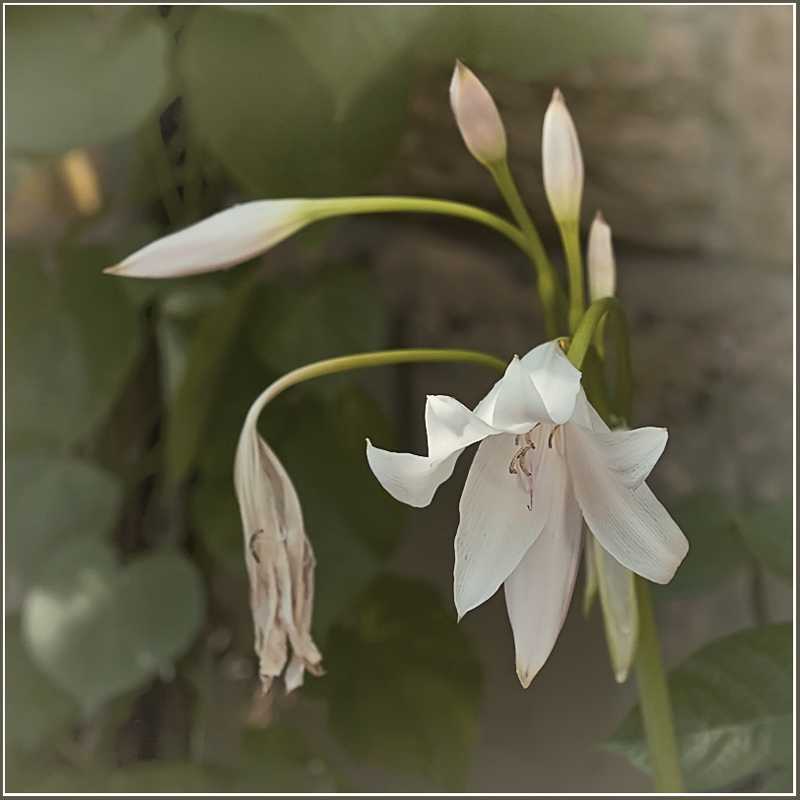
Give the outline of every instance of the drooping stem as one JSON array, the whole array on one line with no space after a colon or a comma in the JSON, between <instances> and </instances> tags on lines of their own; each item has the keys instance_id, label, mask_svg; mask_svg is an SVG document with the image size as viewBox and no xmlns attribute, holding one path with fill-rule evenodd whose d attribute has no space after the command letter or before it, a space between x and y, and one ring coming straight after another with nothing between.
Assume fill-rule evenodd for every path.
<instances>
[{"instance_id":1,"label":"drooping stem","mask_svg":"<svg viewBox=\"0 0 800 800\"><path fill-rule=\"evenodd\" d=\"M661 793L684 793L684 787L677 739L665 672L663 665L648 583L645 579L637 575L635 579L640 621L639 643L635 667L642 717L650 758L653 778L656 790Z\"/></svg>"},{"instance_id":2,"label":"drooping stem","mask_svg":"<svg viewBox=\"0 0 800 800\"><path fill-rule=\"evenodd\" d=\"M478 352L454 349L398 349L343 356L312 363L296 369L284 375L265 389L252 404L245 421L243 431L254 426L263 407L279 394L292 386L313 378L353 370L404 363L441 362L451 362L470 363L490 368L502 374L507 366L506 362L494 356Z\"/></svg>"},{"instance_id":3,"label":"drooping stem","mask_svg":"<svg viewBox=\"0 0 800 800\"><path fill-rule=\"evenodd\" d=\"M536 228L521 197L508 167L507 160L503 160L489 165L489 170L510 210L525 237L528 244L528 252L537 274L538 290L542 307L545 332L548 339L554 339L559 333L557 314L559 309L566 310L566 296L557 274L548 257Z\"/></svg>"},{"instance_id":4,"label":"drooping stem","mask_svg":"<svg viewBox=\"0 0 800 800\"><path fill-rule=\"evenodd\" d=\"M330 198L306 201L315 205L311 215L317 219L321 219L348 215L395 212L406 213L429 213L453 216L471 220L492 228L506 237L526 253L530 254L530 246L526 237L520 229L505 219L475 206L457 202L438 199L412 197L386 196L376 197L365 196L359 197Z\"/></svg>"}]
</instances>

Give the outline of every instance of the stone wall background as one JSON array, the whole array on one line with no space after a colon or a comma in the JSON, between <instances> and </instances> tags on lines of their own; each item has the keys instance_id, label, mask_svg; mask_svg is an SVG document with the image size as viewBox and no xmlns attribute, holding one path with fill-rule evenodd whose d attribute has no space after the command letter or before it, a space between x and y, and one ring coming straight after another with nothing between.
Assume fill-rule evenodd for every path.
<instances>
[{"instance_id":1,"label":"stone wall background","mask_svg":"<svg viewBox=\"0 0 800 800\"><path fill-rule=\"evenodd\" d=\"M789 270L792 256L793 94L793 7L789 5L692 6L647 6L651 54L646 60L607 60L570 69L543 81L527 84L480 74L499 106L508 131L511 169L539 219L550 221L541 184L541 121L554 86L560 86L576 123L583 148L586 170L584 223L588 225L596 208L601 208L618 241L669 252L702 254L748 261L758 266ZM470 158L460 139L447 103L449 73L433 68L422 77L414 101L412 128L396 161L379 185L380 192L452 196L499 208L494 186L482 168Z\"/></svg>"}]
</instances>

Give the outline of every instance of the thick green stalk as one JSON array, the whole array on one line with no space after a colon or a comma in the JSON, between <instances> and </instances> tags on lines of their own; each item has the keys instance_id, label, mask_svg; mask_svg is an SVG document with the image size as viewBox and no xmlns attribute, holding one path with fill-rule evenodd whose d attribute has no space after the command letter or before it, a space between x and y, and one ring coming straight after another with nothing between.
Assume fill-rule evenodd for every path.
<instances>
[{"instance_id":1,"label":"thick green stalk","mask_svg":"<svg viewBox=\"0 0 800 800\"><path fill-rule=\"evenodd\" d=\"M566 296L557 274L548 257L536 228L521 197L508 167L507 161L504 159L487 166L496 184L524 235L528 245L527 251L537 273L538 290L542 307L545 332L548 339L552 339L559 335L558 310L566 310Z\"/></svg>"},{"instance_id":2,"label":"thick green stalk","mask_svg":"<svg viewBox=\"0 0 800 800\"><path fill-rule=\"evenodd\" d=\"M653 778L656 790L661 793L685 793L681 768L680 757L665 672L662 660L648 582L637 575L635 580L640 619L639 643L635 667L642 716L650 757Z\"/></svg>"},{"instance_id":3,"label":"thick green stalk","mask_svg":"<svg viewBox=\"0 0 800 800\"><path fill-rule=\"evenodd\" d=\"M659 645L656 625L647 580L635 575L636 598L639 614L639 640L635 666L642 716L656 790L663 793L684 792L679 752L668 688ZM612 330L617 372L614 411L624 422L630 422L632 406L632 380L629 330L627 318L617 298L604 298L593 302L579 321L566 353L572 364L580 369L585 358L596 353L592 348L593 339L601 323L608 315Z\"/></svg>"},{"instance_id":4,"label":"thick green stalk","mask_svg":"<svg viewBox=\"0 0 800 800\"><path fill-rule=\"evenodd\" d=\"M569 310L568 317L570 333L574 333L581 321L585 307L585 294L583 265L580 247L579 223L577 219L572 222L558 223L564 249L567 266L569 297Z\"/></svg>"}]
</instances>

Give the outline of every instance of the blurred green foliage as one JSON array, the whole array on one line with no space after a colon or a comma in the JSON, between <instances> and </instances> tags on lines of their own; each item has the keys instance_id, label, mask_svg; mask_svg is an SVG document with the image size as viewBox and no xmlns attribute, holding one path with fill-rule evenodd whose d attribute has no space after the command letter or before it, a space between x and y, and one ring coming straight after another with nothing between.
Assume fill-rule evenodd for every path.
<instances>
[{"instance_id":1,"label":"blurred green foliage","mask_svg":"<svg viewBox=\"0 0 800 800\"><path fill-rule=\"evenodd\" d=\"M366 191L392 156L404 132L417 67L425 61L450 67L457 55L479 68L526 80L604 54L640 55L644 46L644 15L638 7L461 6L13 6L6 9L6 492L6 723L7 789L37 792L330 792L349 788L319 744L299 736L280 700L267 716L254 718L256 679L240 524L231 478L235 442L249 403L277 375L309 360L387 345L391 322L368 264L325 264L311 247L312 271L279 277L255 264L200 278L146 282L107 277L101 270L155 237L249 196L309 196ZM261 426L297 486L318 562L314 629L329 675L302 689L329 708L329 733L358 761L423 779L433 789L463 787L477 735L480 671L460 628L432 589L384 574L386 561L402 539L404 514L374 480L363 457L364 437L390 447L396 435L385 412L358 375L320 380L269 405ZM736 523L747 548L780 574L786 545L781 519L751 508ZM194 747L211 707L225 720L226 748ZM161 686L173 700L169 715L153 712L151 694ZM78 150L85 171L70 171L65 155Z\"/></svg>"}]
</instances>

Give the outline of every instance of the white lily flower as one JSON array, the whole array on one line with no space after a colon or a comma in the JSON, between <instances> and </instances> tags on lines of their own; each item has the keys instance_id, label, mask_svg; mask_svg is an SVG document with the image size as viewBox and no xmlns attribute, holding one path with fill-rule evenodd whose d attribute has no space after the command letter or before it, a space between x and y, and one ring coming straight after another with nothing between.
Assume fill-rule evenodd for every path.
<instances>
[{"instance_id":1,"label":"white lily flower","mask_svg":"<svg viewBox=\"0 0 800 800\"><path fill-rule=\"evenodd\" d=\"M466 67L461 61L457 61L450 85L450 103L460 132L467 148L476 160L486 166L505 160L507 152L506 132L496 106L489 92L471 70Z\"/></svg>"},{"instance_id":2,"label":"white lily flower","mask_svg":"<svg viewBox=\"0 0 800 800\"><path fill-rule=\"evenodd\" d=\"M454 597L459 618L489 598L504 584L508 612L514 636L518 677L526 688L548 658L564 620L573 589L581 549L583 520L605 550L621 564L655 583L668 583L688 550L687 539L644 482L666 445L667 433L662 427L611 432L590 405L580 385L581 373L568 361L558 342L549 342L512 361L503 376L472 412L450 396L429 396L425 410L429 456L388 452L366 444L369 463L380 483L397 499L418 508L429 504L438 486L451 475L457 458L470 443L481 442L469 472L460 503L460 521L455 540Z\"/></svg>"},{"instance_id":3,"label":"white lily flower","mask_svg":"<svg viewBox=\"0 0 800 800\"><path fill-rule=\"evenodd\" d=\"M329 204L322 200L304 199L255 200L233 206L183 229L152 242L128 257L118 265L108 268L104 272L128 277L151 278L175 278L231 267L248 260L271 248L307 225L325 216Z\"/></svg>"},{"instance_id":4,"label":"white lily flower","mask_svg":"<svg viewBox=\"0 0 800 800\"><path fill-rule=\"evenodd\" d=\"M258 432L256 426L258 415L269 396L266 392L251 407L241 433L235 458L234 481L243 525L245 556L250 586L250 597L255 633L255 649L260 661L260 675L264 692L269 689L274 679L283 673L287 693L302 685L305 669L316 675L322 674L321 655L310 635L313 600L315 558L305 532L301 508L295 489L280 461ZM293 652L287 667L289 644Z\"/></svg>"}]
</instances>

